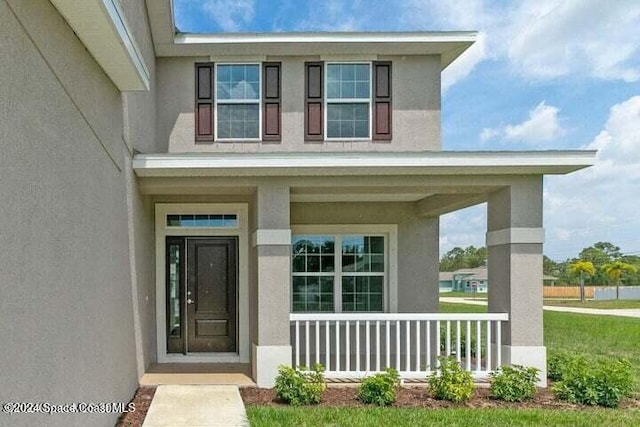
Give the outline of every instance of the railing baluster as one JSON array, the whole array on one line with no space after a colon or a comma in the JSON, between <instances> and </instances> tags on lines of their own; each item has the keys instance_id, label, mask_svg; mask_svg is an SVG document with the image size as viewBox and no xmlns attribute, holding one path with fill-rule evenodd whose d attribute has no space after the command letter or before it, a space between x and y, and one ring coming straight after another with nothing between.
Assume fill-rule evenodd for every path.
<instances>
[{"instance_id":1,"label":"railing baluster","mask_svg":"<svg viewBox=\"0 0 640 427\"><path fill-rule=\"evenodd\" d=\"M356 321L356 371L360 373L360 321Z\"/></svg>"},{"instance_id":2,"label":"railing baluster","mask_svg":"<svg viewBox=\"0 0 640 427\"><path fill-rule=\"evenodd\" d=\"M381 370L380 365L380 361L381 357L380 352L380 321L376 321L376 371L380 371Z\"/></svg>"},{"instance_id":3,"label":"railing baluster","mask_svg":"<svg viewBox=\"0 0 640 427\"><path fill-rule=\"evenodd\" d=\"M365 360L366 372L370 372L370 322L366 320L365 325L366 328L365 333Z\"/></svg>"},{"instance_id":4,"label":"railing baluster","mask_svg":"<svg viewBox=\"0 0 640 427\"><path fill-rule=\"evenodd\" d=\"M310 347L309 326L309 321L305 321L305 366L310 369Z\"/></svg>"},{"instance_id":5,"label":"railing baluster","mask_svg":"<svg viewBox=\"0 0 640 427\"><path fill-rule=\"evenodd\" d=\"M336 366L335 370L339 372L340 370L340 321L336 321L335 323L336 327L335 336L336 345L335 356L335 362Z\"/></svg>"},{"instance_id":6,"label":"railing baluster","mask_svg":"<svg viewBox=\"0 0 640 427\"><path fill-rule=\"evenodd\" d=\"M498 320L496 323L496 368L500 367L502 363L501 358L501 326L501 321Z\"/></svg>"},{"instance_id":7,"label":"railing baluster","mask_svg":"<svg viewBox=\"0 0 640 427\"><path fill-rule=\"evenodd\" d=\"M445 350L445 354L447 357L450 356L451 352L451 327L450 322L448 319L446 322L446 339L445 344L446 348Z\"/></svg>"},{"instance_id":8,"label":"railing baluster","mask_svg":"<svg viewBox=\"0 0 640 427\"><path fill-rule=\"evenodd\" d=\"M471 321L467 320L466 323L465 349L465 355L466 369L467 371L471 371L471 347L472 343L471 338Z\"/></svg>"},{"instance_id":9,"label":"railing baluster","mask_svg":"<svg viewBox=\"0 0 640 427\"><path fill-rule=\"evenodd\" d=\"M476 371L481 371L481 338L482 340L481 333L481 321L477 319L476 324Z\"/></svg>"},{"instance_id":10,"label":"railing baluster","mask_svg":"<svg viewBox=\"0 0 640 427\"><path fill-rule=\"evenodd\" d=\"M415 345L416 353L415 368L416 372L420 372L420 354L421 350L420 345L420 325L421 321L417 320L419 321L416 321L416 332L415 330L416 341Z\"/></svg>"},{"instance_id":11,"label":"railing baluster","mask_svg":"<svg viewBox=\"0 0 640 427\"><path fill-rule=\"evenodd\" d=\"M346 367L345 368L347 372L350 371L350 360L351 356L350 347L350 322L346 320L345 324L346 328L345 335L345 341L346 345L345 354L345 363Z\"/></svg>"},{"instance_id":12,"label":"railing baluster","mask_svg":"<svg viewBox=\"0 0 640 427\"><path fill-rule=\"evenodd\" d=\"M487 345L486 352L486 368L487 372L492 370L491 358L492 360L491 343L491 321L486 321L486 347Z\"/></svg>"},{"instance_id":13,"label":"railing baluster","mask_svg":"<svg viewBox=\"0 0 640 427\"><path fill-rule=\"evenodd\" d=\"M405 353L406 351L405 358L405 369L406 371L410 371L410 357L411 339L411 335L410 326L411 322L408 320L405 321L406 325L406 334Z\"/></svg>"},{"instance_id":14,"label":"railing baluster","mask_svg":"<svg viewBox=\"0 0 640 427\"><path fill-rule=\"evenodd\" d=\"M399 373L401 371L400 366L400 321L396 320L396 369Z\"/></svg>"},{"instance_id":15,"label":"railing baluster","mask_svg":"<svg viewBox=\"0 0 640 427\"><path fill-rule=\"evenodd\" d=\"M387 320L385 325L386 341L385 352L386 350L386 360L385 358L386 366L384 367L390 368L390 357L391 353L390 344L390 321Z\"/></svg>"},{"instance_id":16,"label":"railing baluster","mask_svg":"<svg viewBox=\"0 0 640 427\"><path fill-rule=\"evenodd\" d=\"M330 322L326 320L325 325L325 369L330 372Z\"/></svg>"},{"instance_id":17,"label":"railing baluster","mask_svg":"<svg viewBox=\"0 0 640 427\"><path fill-rule=\"evenodd\" d=\"M436 322L436 338L438 345L437 343L436 364L436 368L440 366L440 363L438 359L441 355L441 348L442 350L441 343L441 333L440 322L438 319Z\"/></svg>"},{"instance_id":18,"label":"railing baluster","mask_svg":"<svg viewBox=\"0 0 640 427\"><path fill-rule=\"evenodd\" d=\"M460 322L458 319L456 322L456 358L459 364L461 361L461 331Z\"/></svg>"},{"instance_id":19,"label":"railing baluster","mask_svg":"<svg viewBox=\"0 0 640 427\"><path fill-rule=\"evenodd\" d=\"M427 321L426 324L426 363L428 367L427 371L432 371L431 360L431 321Z\"/></svg>"},{"instance_id":20,"label":"railing baluster","mask_svg":"<svg viewBox=\"0 0 640 427\"><path fill-rule=\"evenodd\" d=\"M300 366L300 330L299 332L300 327L299 326L300 322L296 320L295 325L295 338L296 342L295 349L295 363L296 367Z\"/></svg>"},{"instance_id":21,"label":"railing baluster","mask_svg":"<svg viewBox=\"0 0 640 427\"><path fill-rule=\"evenodd\" d=\"M319 321L316 321L315 324L315 363L318 364L320 363L320 325Z\"/></svg>"}]
</instances>

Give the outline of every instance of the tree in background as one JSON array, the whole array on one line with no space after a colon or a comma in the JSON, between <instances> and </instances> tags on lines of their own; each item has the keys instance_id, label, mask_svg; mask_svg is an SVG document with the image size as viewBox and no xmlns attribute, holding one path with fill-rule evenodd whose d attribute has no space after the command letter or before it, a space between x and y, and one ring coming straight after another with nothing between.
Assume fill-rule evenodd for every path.
<instances>
[{"instance_id":1,"label":"tree in background","mask_svg":"<svg viewBox=\"0 0 640 427\"><path fill-rule=\"evenodd\" d=\"M596 269L596 273L590 277L588 281L592 284L601 285L608 282L608 275L603 271L603 266L621 258L622 254L620 248L608 242L596 242L593 246L585 248L579 253L578 257L579 258L571 261L583 260L584 261L590 261Z\"/></svg>"},{"instance_id":2,"label":"tree in background","mask_svg":"<svg viewBox=\"0 0 640 427\"><path fill-rule=\"evenodd\" d=\"M596 270L592 262L579 260L574 262L569 265L569 269L570 273L575 275L579 275L580 279L580 296L581 302L585 302L585 295L584 280L585 276L591 276L595 274Z\"/></svg>"},{"instance_id":3,"label":"tree in background","mask_svg":"<svg viewBox=\"0 0 640 427\"><path fill-rule=\"evenodd\" d=\"M449 272L464 268L475 268L486 265L487 257L487 251L485 247L477 248L473 246L469 246L465 248L455 247L449 251L441 258L440 265L440 271Z\"/></svg>"},{"instance_id":4,"label":"tree in background","mask_svg":"<svg viewBox=\"0 0 640 427\"><path fill-rule=\"evenodd\" d=\"M637 273L638 269L633 265L619 260L603 265L601 268L604 273L612 280L616 283L616 299L619 299L619 288L621 281L622 276L628 273Z\"/></svg>"}]
</instances>

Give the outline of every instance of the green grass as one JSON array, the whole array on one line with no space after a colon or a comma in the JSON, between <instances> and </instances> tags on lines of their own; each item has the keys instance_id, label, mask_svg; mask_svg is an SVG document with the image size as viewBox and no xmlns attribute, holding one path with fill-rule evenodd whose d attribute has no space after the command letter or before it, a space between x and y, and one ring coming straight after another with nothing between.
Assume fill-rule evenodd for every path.
<instances>
[{"instance_id":1,"label":"green grass","mask_svg":"<svg viewBox=\"0 0 640 427\"><path fill-rule=\"evenodd\" d=\"M602 301L588 300L584 302L574 299L570 300L554 299L545 299L543 303L546 305L572 307L584 308L607 309L640 309L640 300L614 300Z\"/></svg>"},{"instance_id":2,"label":"green grass","mask_svg":"<svg viewBox=\"0 0 640 427\"><path fill-rule=\"evenodd\" d=\"M474 294L471 292L466 292L457 291L453 292L443 292L439 293L440 297L446 297L467 298L474 299ZM487 298L487 294L485 293L476 293L475 295L475 299L482 299L486 300Z\"/></svg>"},{"instance_id":3,"label":"green grass","mask_svg":"<svg viewBox=\"0 0 640 427\"><path fill-rule=\"evenodd\" d=\"M252 427L270 426L339 426L343 427L378 426L419 426L423 425L436 426L528 426L532 425L549 426L623 426L640 425L640 410L618 410L592 409L576 411L570 410L552 410L530 409L523 410L507 409L477 409L461 408L436 410L417 408L297 408L247 407L247 413Z\"/></svg>"}]
</instances>

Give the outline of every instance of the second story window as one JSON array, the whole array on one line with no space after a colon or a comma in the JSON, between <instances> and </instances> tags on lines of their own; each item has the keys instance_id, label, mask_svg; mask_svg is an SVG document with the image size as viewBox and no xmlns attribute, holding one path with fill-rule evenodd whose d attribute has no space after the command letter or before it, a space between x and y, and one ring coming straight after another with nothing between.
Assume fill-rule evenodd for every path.
<instances>
[{"instance_id":1,"label":"second story window","mask_svg":"<svg viewBox=\"0 0 640 427\"><path fill-rule=\"evenodd\" d=\"M259 64L216 64L216 139L225 140L239 139L244 140L259 139L261 132L260 126L261 94L261 68Z\"/></svg>"},{"instance_id":2,"label":"second story window","mask_svg":"<svg viewBox=\"0 0 640 427\"><path fill-rule=\"evenodd\" d=\"M346 139L370 139L371 91L371 67L369 63L327 63L326 68L326 132L327 138Z\"/></svg>"},{"instance_id":3,"label":"second story window","mask_svg":"<svg viewBox=\"0 0 640 427\"><path fill-rule=\"evenodd\" d=\"M194 118L196 143L230 142L235 143L245 141L281 141L281 63L277 62L221 64L211 62L195 63L195 74L194 83L195 95Z\"/></svg>"}]
</instances>

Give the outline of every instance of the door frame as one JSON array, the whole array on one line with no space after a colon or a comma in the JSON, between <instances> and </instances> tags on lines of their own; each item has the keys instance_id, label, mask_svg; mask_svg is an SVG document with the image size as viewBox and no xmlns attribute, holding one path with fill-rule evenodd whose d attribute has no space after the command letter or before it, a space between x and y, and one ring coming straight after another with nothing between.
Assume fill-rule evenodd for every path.
<instances>
[{"instance_id":1,"label":"door frame","mask_svg":"<svg viewBox=\"0 0 640 427\"><path fill-rule=\"evenodd\" d=\"M158 363L250 363L249 325L248 271L249 253L248 228L248 205L244 203L157 203L155 207L156 269L156 335ZM237 353L199 353L185 354L167 353L166 320L166 236L211 237L238 237L238 255L237 266L238 270L237 309ZM238 219L237 226L229 227L185 227L167 226L166 217L170 214L236 214Z\"/></svg>"}]
</instances>

